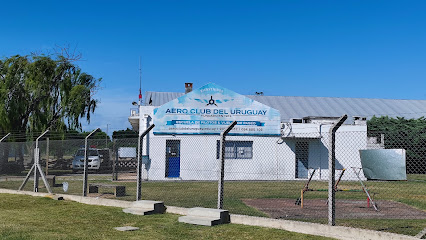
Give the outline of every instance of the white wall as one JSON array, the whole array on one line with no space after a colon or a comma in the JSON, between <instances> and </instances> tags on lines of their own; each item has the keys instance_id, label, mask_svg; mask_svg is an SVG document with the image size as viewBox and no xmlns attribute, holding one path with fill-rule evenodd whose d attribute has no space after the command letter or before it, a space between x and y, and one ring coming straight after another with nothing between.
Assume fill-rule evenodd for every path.
<instances>
[{"instance_id":1,"label":"white wall","mask_svg":"<svg viewBox=\"0 0 426 240\"><path fill-rule=\"evenodd\" d=\"M367 125L342 125L336 133L336 170L345 168L346 170L343 176L342 180L358 180L352 168L353 167L361 168L361 162L359 152L360 149L367 149ZM320 170L319 174L316 173L313 179L328 180L328 154L330 141L329 132L331 125L322 126L322 133L321 144L316 145L321 149L318 151L311 150L309 157L310 158L309 167L316 168ZM360 178L365 179L361 170ZM337 171L336 177L341 172Z\"/></svg>"},{"instance_id":2,"label":"white wall","mask_svg":"<svg viewBox=\"0 0 426 240\"><path fill-rule=\"evenodd\" d=\"M228 159L225 163L225 180L295 180L295 142L300 141L309 142L309 154L308 167L318 169L313 179L320 180L328 180L328 164L329 132L331 124L306 124L291 124L291 131L285 131L286 136L295 138L288 138L270 137L228 136L226 140L235 141L253 141L253 159ZM219 136L178 135L174 136L154 135L150 132L148 141L144 140L149 146L148 150L151 162L146 166L148 178L152 180L176 180L165 178L166 166L166 140L180 140L180 180L218 180L219 162L216 158L217 142ZM343 180L358 180L351 167L361 167L359 149L367 149L367 125L342 125L337 132L336 141L336 169L347 168ZM153 107L143 106L141 110L140 123L144 126L152 124L152 120L145 122L144 114L152 115ZM363 175L361 170L361 177L365 179Z\"/></svg>"}]
</instances>

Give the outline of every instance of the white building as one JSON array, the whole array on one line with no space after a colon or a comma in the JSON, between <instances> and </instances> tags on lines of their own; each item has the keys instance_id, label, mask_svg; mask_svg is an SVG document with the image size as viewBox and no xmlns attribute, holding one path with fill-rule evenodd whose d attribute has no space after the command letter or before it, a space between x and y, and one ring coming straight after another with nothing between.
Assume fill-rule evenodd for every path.
<instances>
[{"instance_id":1,"label":"white building","mask_svg":"<svg viewBox=\"0 0 426 240\"><path fill-rule=\"evenodd\" d=\"M306 179L309 173L316 169L315 179L328 180L329 129L344 113L351 117L339 128L336 140L336 169L361 167L359 149L368 149L372 140L367 140L367 129L366 120L373 116L398 114L408 107L411 111L405 112L426 112L426 101L405 100L362 99L293 97L243 96L213 84L209 84L192 92L192 84L185 84L187 94L177 93L148 92L143 105L139 106L138 112L133 110L129 120L133 128L141 133L152 123L157 125L144 140L143 155L148 155L149 161L144 166L144 177L150 180L217 180L219 167L218 152L219 133L231 119L239 121L241 132L236 131L237 136L227 136L225 171L225 180L283 180ZM207 128L213 125L204 126L199 122L201 116L201 120L210 119L208 124L218 124L216 120L228 120L222 128ZM356 175L350 170L345 173L342 180L356 180ZM228 110L236 113L235 109L255 109L250 112L236 112L242 114L237 116L227 112ZM210 92L203 97L203 91L212 90L221 91L220 97ZM247 114L261 114L269 110L270 116L252 116ZM258 128L244 127L245 122L249 124L257 124ZM205 113L206 109L218 112L214 116ZM263 132L257 135L256 129ZM404 106L398 110L397 106ZM221 108L222 104L228 107Z\"/></svg>"}]
</instances>

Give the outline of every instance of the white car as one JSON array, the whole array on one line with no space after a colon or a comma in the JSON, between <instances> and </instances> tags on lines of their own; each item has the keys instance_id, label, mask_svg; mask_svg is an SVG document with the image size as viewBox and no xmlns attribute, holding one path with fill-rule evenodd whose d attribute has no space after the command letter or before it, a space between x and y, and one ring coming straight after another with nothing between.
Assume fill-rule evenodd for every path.
<instances>
[{"instance_id":1,"label":"white car","mask_svg":"<svg viewBox=\"0 0 426 240\"><path fill-rule=\"evenodd\" d=\"M100 169L101 161L101 157L97 148L89 148L88 151L88 170L98 170ZM81 147L76 153L73 160L72 165L73 172L76 172L80 170L84 170L84 165L85 149Z\"/></svg>"}]
</instances>

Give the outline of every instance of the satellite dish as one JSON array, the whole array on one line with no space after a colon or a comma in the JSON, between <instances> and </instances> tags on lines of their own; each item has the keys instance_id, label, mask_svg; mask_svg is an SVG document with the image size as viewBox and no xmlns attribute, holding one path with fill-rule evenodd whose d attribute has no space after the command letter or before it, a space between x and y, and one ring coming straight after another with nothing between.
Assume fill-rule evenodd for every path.
<instances>
[{"instance_id":1,"label":"satellite dish","mask_svg":"<svg viewBox=\"0 0 426 240\"><path fill-rule=\"evenodd\" d=\"M63 191L66 192L68 191L69 184L67 183L69 182L64 182L62 183L63 189Z\"/></svg>"}]
</instances>

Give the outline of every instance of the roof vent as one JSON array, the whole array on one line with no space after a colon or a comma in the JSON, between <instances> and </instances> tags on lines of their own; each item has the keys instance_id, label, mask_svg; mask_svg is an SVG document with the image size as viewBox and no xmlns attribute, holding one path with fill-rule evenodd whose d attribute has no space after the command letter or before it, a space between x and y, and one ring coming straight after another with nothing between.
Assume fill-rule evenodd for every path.
<instances>
[{"instance_id":1,"label":"roof vent","mask_svg":"<svg viewBox=\"0 0 426 240\"><path fill-rule=\"evenodd\" d=\"M292 123L303 123L303 119L297 118L291 118L290 121Z\"/></svg>"},{"instance_id":2,"label":"roof vent","mask_svg":"<svg viewBox=\"0 0 426 240\"><path fill-rule=\"evenodd\" d=\"M366 125L367 123L367 117L361 116L353 116L355 126L356 125Z\"/></svg>"},{"instance_id":3,"label":"roof vent","mask_svg":"<svg viewBox=\"0 0 426 240\"><path fill-rule=\"evenodd\" d=\"M193 85L193 83L185 83L185 94L186 94L192 91Z\"/></svg>"}]
</instances>

